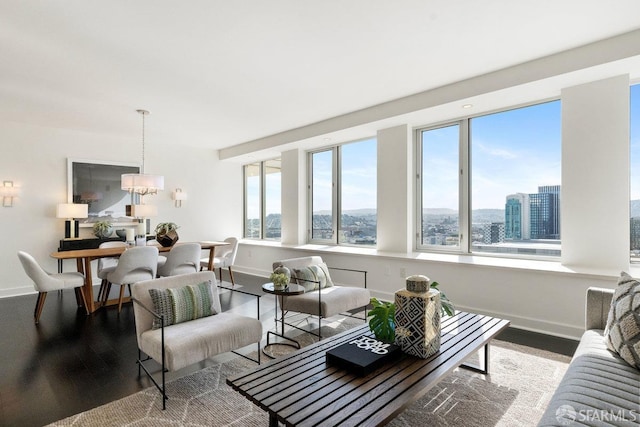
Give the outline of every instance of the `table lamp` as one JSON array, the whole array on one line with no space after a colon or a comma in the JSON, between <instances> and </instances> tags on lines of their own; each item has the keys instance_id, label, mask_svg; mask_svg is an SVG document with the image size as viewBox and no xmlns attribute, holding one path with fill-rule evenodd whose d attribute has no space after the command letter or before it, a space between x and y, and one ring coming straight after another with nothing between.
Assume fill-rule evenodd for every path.
<instances>
[{"instance_id":1,"label":"table lamp","mask_svg":"<svg viewBox=\"0 0 640 427\"><path fill-rule=\"evenodd\" d=\"M137 204L139 205L131 205L131 216L139 219L141 224L144 224L143 228L138 230L137 235L150 234L150 221L148 218L157 216L158 213L157 206L153 205ZM141 231L146 231L143 233L139 232Z\"/></svg>"},{"instance_id":2,"label":"table lamp","mask_svg":"<svg viewBox=\"0 0 640 427\"><path fill-rule=\"evenodd\" d=\"M66 203L64 204L58 204L56 216L58 218L65 218L65 238L69 238L74 237L75 238L79 237L79 222L75 219L88 217L88 204L80 204ZM73 222L73 236L71 235L72 224Z\"/></svg>"}]
</instances>

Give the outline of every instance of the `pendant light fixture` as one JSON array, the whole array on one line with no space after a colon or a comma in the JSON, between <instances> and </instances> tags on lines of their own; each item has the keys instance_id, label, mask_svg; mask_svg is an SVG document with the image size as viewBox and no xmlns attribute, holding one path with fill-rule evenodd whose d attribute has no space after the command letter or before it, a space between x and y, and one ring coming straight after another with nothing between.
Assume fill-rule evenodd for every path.
<instances>
[{"instance_id":1,"label":"pendant light fixture","mask_svg":"<svg viewBox=\"0 0 640 427\"><path fill-rule=\"evenodd\" d=\"M140 109L136 110L142 117L142 161L140 173L136 174L121 174L121 188L128 191L133 195L134 193L142 196L150 194L151 195L157 194L158 191L164 189L164 177L159 175L145 174L145 116L149 115L149 111Z\"/></svg>"}]
</instances>

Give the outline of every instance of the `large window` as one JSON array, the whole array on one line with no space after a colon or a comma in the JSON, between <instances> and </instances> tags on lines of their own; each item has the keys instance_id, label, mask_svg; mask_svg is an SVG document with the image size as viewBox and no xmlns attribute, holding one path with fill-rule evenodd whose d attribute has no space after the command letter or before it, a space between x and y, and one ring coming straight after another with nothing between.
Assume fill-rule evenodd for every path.
<instances>
[{"instance_id":1,"label":"large window","mask_svg":"<svg viewBox=\"0 0 640 427\"><path fill-rule=\"evenodd\" d=\"M254 239L280 239L281 235L281 159L275 159L251 164L244 165L244 207L245 217L244 237Z\"/></svg>"},{"instance_id":2,"label":"large window","mask_svg":"<svg viewBox=\"0 0 640 427\"><path fill-rule=\"evenodd\" d=\"M357 245L376 245L377 169L377 147L375 139L367 139L313 152L309 154L310 186L310 241L336 244Z\"/></svg>"},{"instance_id":3,"label":"large window","mask_svg":"<svg viewBox=\"0 0 640 427\"><path fill-rule=\"evenodd\" d=\"M462 120L442 127L420 129L417 134L419 206L418 237L417 248L527 255L560 256L560 231L561 130L560 101L555 101Z\"/></svg>"}]
</instances>

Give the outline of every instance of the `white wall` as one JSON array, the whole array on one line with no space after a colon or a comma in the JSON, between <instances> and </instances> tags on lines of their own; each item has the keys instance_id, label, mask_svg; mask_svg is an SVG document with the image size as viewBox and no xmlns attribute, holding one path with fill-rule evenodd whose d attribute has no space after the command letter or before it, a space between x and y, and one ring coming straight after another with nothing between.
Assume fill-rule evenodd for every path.
<instances>
[{"instance_id":1,"label":"white wall","mask_svg":"<svg viewBox=\"0 0 640 427\"><path fill-rule=\"evenodd\" d=\"M629 219L629 119L629 76L624 75L564 89L562 93L562 190L561 197L562 221L561 225L562 239L562 264L580 267L594 267L616 271L628 269L630 232Z\"/></svg>"},{"instance_id":2,"label":"white wall","mask_svg":"<svg viewBox=\"0 0 640 427\"><path fill-rule=\"evenodd\" d=\"M24 250L34 255L45 268L52 272L57 271L57 262L48 255L57 250L60 240L64 235L64 221L55 217L56 204L66 202L67 192L67 157L97 160L122 161L140 161L140 136L135 134L128 138L69 130L31 126L17 123L0 122L0 143L2 155L0 159L0 180L13 180L20 189L20 194L11 208L0 208L0 221L3 230L0 251L0 297L33 292L33 286L21 267L16 254L18 250ZM220 162L215 151L171 145L172 141L163 141L161 135L152 140L147 138L145 167L147 172L165 175L165 190L156 196L147 196L147 202L158 206L159 216L152 220L152 226L159 222L172 221L180 225L179 234L182 241L221 239L231 235L240 236L242 232L242 190L241 167L236 163ZM189 196L181 208L175 208L170 193L177 187L182 188ZM75 271L75 264L67 260L64 270Z\"/></svg>"}]
</instances>

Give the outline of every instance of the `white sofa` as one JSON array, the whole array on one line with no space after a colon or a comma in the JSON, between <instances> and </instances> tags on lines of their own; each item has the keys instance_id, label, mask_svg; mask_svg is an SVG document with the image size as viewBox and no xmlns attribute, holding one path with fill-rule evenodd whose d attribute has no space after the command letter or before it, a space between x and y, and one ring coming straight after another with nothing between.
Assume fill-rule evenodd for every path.
<instances>
[{"instance_id":1,"label":"white sofa","mask_svg":"<svg viewBox=\"0 0 640 427\"><path fill-rule=\"evenodd\" d=\"M616 354L607 349L604 339L604 331L614 290L591 287L587 290L586 313L586 330L582 337L568 369L540 421L537 427L558 426L611 426L638 427L640 423L640 371L628 364Z\"/></svg>"},{"instance_id":2,"label":"white sofa","mask_svg":"<svg viewBox=\"0 0 640 427\"><path fill-rule=\"evenodd\" d=\"M259 345L262 338L262 324L258 319L232 313L222 313L214 272L210 271L199 272L157 279L136 283L132 288L137 341L139 350L138 365L146 372L163 395L163 410L167 397L165 391L165 370L174 371L204 360L218 354L233 351L257 342L258 358L261 351ZM152 328L154 317L152 299L148 289L179 288L188 285L196 285L204 282L210 282L213 290L213 306L217 314L156 329ZM148 358L142 359L140 352L144 353L162 365L162 387L157 383L143 364Z\"/></svg>"}]
</instances>

